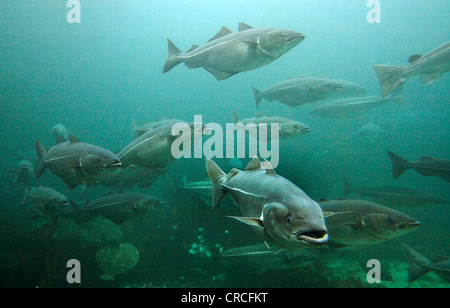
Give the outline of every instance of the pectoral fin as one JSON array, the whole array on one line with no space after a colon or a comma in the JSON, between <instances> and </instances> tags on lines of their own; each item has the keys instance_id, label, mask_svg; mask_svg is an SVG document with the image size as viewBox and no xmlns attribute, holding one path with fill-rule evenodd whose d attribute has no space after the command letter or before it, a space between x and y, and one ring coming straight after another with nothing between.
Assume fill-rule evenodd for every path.
<instances>
[{"instance_id":1,"label":"pectoral fin","mask_svg":"<svg viewBox=\"0 0 450 308\"><path fill-rule=\"evenodd\" d=\"M236 74L237 73L231 72L222 72L213 70L205 67L206 70L213 75L216 79L216 80L221 81L226 79Z\"/></svg>"},{"instance_id":2,"label":"pectoral fin","mask_svg":"<svg viewBox=\"0 0 450 308\"><path fill-rule=\"evenodd\" d=\"M442 74L440 72L436 72L438 73L426 74L420 76L422 81L425 85L428 85L432 83L436 80L440 78Z\"/></svg>"},{"instance_id":3,"label":"pectoral fin","mask_svg":"<svg viewBox=\"0 0 450 308\"><path fill-rule=\"evenodd\" d=\"M248 225L257 227L261 228L265 228L264 227L262 220L260 218L244 217L231 216L227 216L227 217L235 219L239 221Z\"/></svg>"}]
</instances>

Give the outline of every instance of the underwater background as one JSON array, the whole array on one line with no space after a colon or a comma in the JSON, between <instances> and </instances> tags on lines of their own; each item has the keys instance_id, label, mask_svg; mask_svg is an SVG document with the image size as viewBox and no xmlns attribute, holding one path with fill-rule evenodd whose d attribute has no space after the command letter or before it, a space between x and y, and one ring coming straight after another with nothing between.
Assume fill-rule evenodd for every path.
<instances>
[{"instance_id":1,"label":"underwater background","mask_svg":"<svg viewBox=\"0 0 450 308\"><path fill-rule=\"evenodd\" d=\"M205 180L205 159L180 159L148 189L136 188L131 189L160 199L165 203L141 218L119 225L124 241L133 244L139 250L139 262L132 270L116 276L115 281L105 281L99 278L102 272L94 257L102 247L74 241L55 240L55 226L37 226L22 206L22 191L10 189L11 171L20 160L26 159L37 165L34 142L39 139L47 149L55 143L51 128L58 123L64 124L70 133L82 141L100 146L117 153L133 139L132 123L144 124L164 117L194 121L194 115L202 115L204 122L233 123L232 110L244 118L254 117L256 111L252 87L263 89L281 80L293 77L314 76L348 80L365 86L370 95L380 95L380 86L372 65L379 64L406 65L410 55L425 53L449 40L449 5L445 0L415 0L381 1L381 23L367 23L369 9L365 0L327 1L297 0L249 0L87 1L81 0L81 24L68 24L66 1L5 0L0 3L0 140L0 250L17 257L19 266L0 268L0 287L349 287L449 287L447 283L432 272L408 285L408 261L400 243L406 243L427 256L449 256L449 205L414 207L403 207L401 211L419 220L422 225L414 232L378 245L366 247L367 253L388 266L394 280L371 286L366 280L367 270L345 252L335 252L314 263L293 269L260 273L245 265L223 266L214 261L214 250L258 244L262 241L246 226L227 217L240 215L229 199L213 212L210 206L192 199L178 187L183 183ZM445 159L450 157L449 130L449 75L444 75L427 87L416 76L407 82L403 95L404 105L390 103L355 119L324 119L311 116L309 105L292 108L277 102L263 102L258 110L267 115L278 115L306 123L312 132L300 138L280 141L280 163L276 172L294 183L315 200L343 198L343 177L347 176L354 184L370 186L392 185L418 189L425 193L450 199L449 183L437 177L423 177L412 170L394 181L386 150L396 151L411 159L427 156ZM203 69L188 70L183 64L164 75L160 72L167 57L167 37L181 49L187 51L192 44L205 44L223 25L236 32L240 21L255 27L273 27L299 31L306 35L305 41L271 64L219 82ZM47 170L38 181L76 200L82 196L78 187L70 193L60 179ZM389 137L371 142L353 134L370 121L387 131ZM68 259L78 259L82 266L82 283L78 285L67 284ZM84 199L91 200L106 194L109 190L100 186L89 189ZM205 254L191 250L194 244L212 253ZM230 169L225 159L216 159L226 172Z\"/></svg>"}]
</instances>

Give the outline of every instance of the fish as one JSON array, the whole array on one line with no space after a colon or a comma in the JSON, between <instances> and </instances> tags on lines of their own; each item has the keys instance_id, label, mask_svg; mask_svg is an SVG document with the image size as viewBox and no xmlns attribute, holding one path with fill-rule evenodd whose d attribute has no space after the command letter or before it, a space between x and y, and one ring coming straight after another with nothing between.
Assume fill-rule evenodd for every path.
<instances>
[{"instance_id":1,"label":"fish","mask_svg":"<svg viewBox=\"0 0 450 308\"><path fill-rule=\"evenodd\" d=\"M22 204L31 206L40 212L45 215L49 215L55 217L60 211L69 206L69 202L65 195L64 195L52 188L40 185L32 188L25 193Z\"/></svg>"},{"instance_id":2,"label":"fish","mask_svg":"<svg viewBox=\"0 0 450 308\"><path fill-rule=\"evenodd\" d=\"M140 126L136 125L133 121L132 126L132 131L136 134L136 138L139 137L148 131L159 127L167 124L171 124L173 125L177 123L184 122L183 120L175 119L167 119L163 118L159 120L154 122L150 122Z\"/></svg>"},{"instance_id":3,"label":"fish","mask_svg":"<svg viewBox=\"0 0 450 308\"><path fill-rule=\"evenodd\" d=\"M389 140L388 132L380 127L380 126L374 123L370 122L361 127L357 133L354 133L354 135L357 135L364 140L371 143L374 143L378 141L383 137L384 137Z\"/></svg>"},{"instance_id":4,"label":"fish","mask_svg":"<svg viewBox=\"0 0 450 308\"><path fill-rule=\"evenodd\" d=\"M403 236L413 231L419 227L420 223L415 219L397 210L372 202L361 200L320 200L319 203L322 209L327 215L325 218L329 236L328 246L335 247L357 248L367 245L379 244L395 238Z\"/></svg>"},{"instance_id":5,"label":"fish","mask_svg":"<svg viewBox=\"0 0 450 308\"><path fill-rule=\"evenodd\" d=\"M36 170L36 178L39 179L47 167L65 183L69 190L73 190L77 185L98 182L106 171L110 171L115 169L121 167L120 159L110 151L100 147L86 143L81 142L73 136L69 134L69 140L64 139L61 135L56 145L50 148L46 151L42 144L38 141L35 141L35 147L39 162L38 168Z\"/></svg>"},{"instance_id":6,"label":"fish","mask_svg":"<svg viewBox=\"0 0 450 308\"><path fill-rule=\"evenodd\" d=\"M231 263L243 264L256 269L256 271L262 273L268 271L275 271L302 267L314 263L319 259L318 252L311 249L293 250L282 249L268 250L265 245L252 245L254 246L249 246L234 248L224 251L217 255L217 258L220 263L225 265Z\"/></svg>"},{"instance_id":7,"label":"fish","mask_svg":"<svg viewBox=\"0 0 450 308\"><path fill-rule=\"evenodd\" d=\"M358 195L364 197L368 197L378 203L389 206L397 207L422 207L432 205L445 205L450 204L450 200L439 196L429 195L415 189L409 188L384 185L379 187L361 186L355 186L351 184L347 177L344 177L344 188L343 192L344 196L348 195L350 192L354 192Z\"/></svg>"},{"instance_id":8,"label":"fish","mask_svg":"<svg viewBox=\"0 0 450 308\"><path fill-rule=\"evenodd\" d=\"M406 244L403 243L402 245L406 252L408 257L409 262L408 267L408 280L410 284L415 281L424 275L430 272L434 272L436 274L448 283L450 283L450 258L443 256L431 260L421 254Z\"/></svg>"},{"instance_id":9,"label":"fish","mask_svg":"<svg viewBox=\"0 0 450 308\"><path fill-rule=\"evenodd\" d=\"M26 187L30 184L34 177L35 170L33 164L29 161L25 159L22 159L13 170L9 170L12 176L11 190L15 189L19 183Z\"/></svg>"},{"instance_id":10,"label":"fish","mask_svg":"<svg viewBox=\"0 0 450 308\"><path fill-rule=\"evenodd\" d=\"M366 88L358 84L342 80L314 77L295 77L276 83L262 91L260 91L252 87L257 107L259 107L260 103L263 98L269 101L278 101L290 107L296 107L302 105L324 100L329 98L338 96L345 97L349 96L362 95L368 92Z\"/></svg>"},{"instance_id":11,"label":"fish","mask_svg":"<svg viewBox=\"0 0 450 308\"><path fill-rule=\"evenodd\" d=\"M280 57L302 42L306 38L303 34L298 32L280 29L270 28L253 28L243 23L239 23L239 32L234 33L229 29L223 26L220 31L205 44L201 46L193 45L185 54L168 38L168 57L164 65L162 73L166 73L179 64L184 63L189 69L193 69L202 67L210 73L219 81L224 80L234 75L239 73L256 69L266 65L272 62Z\"/></svg>"},{"instance_id":12,"label":"fish","mask_svg":"<svg viewBox=\"0 0 450 308\"><path fill-rule=\"evenodd\" d=\"M196 133L202 134L206 126L202 124L199 128L201 132L196 132L197 126L193 123L186 123L182 122L174 124L170 123L160 126L148 131L131 142L117 154L124 168L130 165L142 166L142 167L163 169L167 168L176 160L172 153L172 142L180 136L171 132L176 125L182 125L187 124L195 131L191 135L193 138Z\"/></svg>"},{"instance_id":13,"label":"fish","mask_svg":"<svg viewBox=\"0 0 450 308\"><path fill-rule=\"evenodd\" d=\"M58 142L59 137L61 136L65 139L67 140L69 139L69 135L68 131L64 125L60 123L59 123L52 127L52 131L55 139L55 142Z\"/></svg>"},{"instance_id":14,"label":"fish","mask_svg":"<svg viewBox=\"0 0 450 308\"><path fill-rule=\"evenodd\" d=\"M397 178L409 169L413 169L419 173L423 176L436 176L450 183L450 160L446 160L433 158L429 157L423 157L416 161L411 162L403 158L395 153L391 151L387 151L389 157L392 163L393 176L395 180Z\"/></svg>"},{"instance_id":15,"label":"fish","mask_svg":"<svg viewBox=\"0 0 450 308\"><path fill-rule=\"evenodd\" d=\"M311 111L310 114L317 117L328 118L340 119L345 118L355 118L360 116L368 112L369 110L383 106L389 102L396 99L390 98L384 98L376 96L364 96L362 97L353 97L334 100L328 101L316 108Z\"/></svg>"},{"instance_id":16,"label":"fish","mask_svg":"<svg viewBox=\"0 0 450 308\"><path fill-rule=\"evenodd\" d=\"M243 223L250 225L264 241L269 246L273 244L280 247L291 249L301 249L309 245L320 245L326 243L328 239L328 235L323 213L319 205L308 196L298 187L288 180L276 174L269 162L265 160L262 162L255 156L246 167L245 172L234 168L226 175L210 158L206 159L207 172L213 184L212 209L216 208L224 196L229 193L239 207L243 217L231 217Z\"/></svg>"},{"instance_id":17,"label":"fish","mask_svg":"<svg viewBox=\"0 0 450 308\"><path fill-rule=\"evenodd\" d=\"M98 183L105 187L110 188L122 192L124 188L131 188L135 186L142 188L147 189L164 173L169 169L167 168L163 168L155 169L138 166L134 165L130 165L124 168L119 168L107 175Z\"/></svg>"},{"instance_id":18,"label":"fish","mask_svg":"<svg viewBox=\"0 0 450 308\"><path fill-rule=\"evenodd\" d=\"M186 183L180 186L180 189L190 196L193 199L208 205L211 203L212 193L212 189L213 187L211 182L208 178L207 180L196 182Z\"/></svg>"},{"instance_id":19,"label":"fish","mask_svg":"<svg viewBox=\"0 0 450 308\"><path fill-rule=\"evenodd\" d=\"M442 76L442 75L450 70L450 42L447 42L424 55L414 55L409 58L409 65L405 66L383 65L375 65L374 67L380 83L382 96L385 97L401 87L411 78L415 76L420 75L422 81L425 85L429 85Z\"/></svg>"},{"instance_id":20,"label":"fish","mask_svg":"<svg viewBox=\"0 0 450 308\"><path fill-rule=\"evenodd\" d=\"M150 209L161 205L162 201L156 198L142 194L133 192L126 192L122 193L109 193L102 197L86 203L87 204L81 206L72 201L71 202L73 209L73 215L81 215L86 214L90 216L95 216L100 215L109 220L117 224L121 224L130 220L146 215Z\"/></svg>"},{"instance_id":21,"label":"fish","mask_svg":"<svg viewBox=\"0 0 450 308\"><path fill-rule=\"evenodd\" d=\"M139 252L137 248L130 243L122 243L121 245L105 247L96 253L95 259L100 268L104 271L104 274L99 277L104 280L114 281L116 275L121 274L128 272L134 268L137 264L139 260Z\"/></svg>"},{"instance_id":22,"label":"fish","mask_svg":"<svg viewBox=\"0 0 450 308\"><path fill-rule=\"evenodd\" d=\"M237 114L237 113L233 111L233 116L234 124L241 123L246 126L250 125L254 125L259 128L261 124L266 124L268 130L271 124L279 124L279 135L280 139L285 139L296 138L304 135L311 132L311 129L303 123L289 119L277 116L266 116L258 113L255 117L241 120ZM271 136L271 133L266 136Z\"/></svg>"}]
</instances>

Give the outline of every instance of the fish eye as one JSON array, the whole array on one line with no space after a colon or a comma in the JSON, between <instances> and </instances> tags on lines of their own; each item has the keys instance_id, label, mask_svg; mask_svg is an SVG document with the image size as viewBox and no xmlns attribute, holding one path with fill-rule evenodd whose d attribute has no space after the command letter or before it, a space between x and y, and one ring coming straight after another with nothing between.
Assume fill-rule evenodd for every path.
<instances>
[{"instance_id":1,"label":"fish eye","mask_svg":"<svg viewBox=\"0 0 450 308\"><path fill-rule=\"evenodd\" d=\"M293 219L291 213L289 213L286 218L286 222L289 224L292 223Z\"/></svg>"}]
</instances>

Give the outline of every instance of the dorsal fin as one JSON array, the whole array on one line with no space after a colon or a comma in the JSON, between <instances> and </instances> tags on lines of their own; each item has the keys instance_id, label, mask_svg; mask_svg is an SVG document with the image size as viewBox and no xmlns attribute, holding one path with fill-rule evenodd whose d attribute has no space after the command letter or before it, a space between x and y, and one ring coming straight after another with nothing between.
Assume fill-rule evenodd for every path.
<instances>
[{"instance_id":1,"label":"dorsal fin","mask_svg":"<svg viewBox=\"0 0 450 308\"><path fill-rule=\"evenodd\" d=\"M64 142L66 142L67 141L64 136L60 135L59 136L57 142L57 144Z\"/></svg>"},{"instance_id":2,"label":"dorsal fin","mask_svg":"<svg viewBox=\"0 0 450 308\"><path fill-rule=\"evenodd\" d=\"M213 37L207 42L210 42L217 39L232 33L232 32L229 28L225 27L222 27L220 31Z\"/></svg>"},{"instance_id":3,"label":"dorsal fin","mask_svg":"<svg viewBox=\"0 0 450 308\"><path fill-rule=\"evenodd\" d=\"M77 138L72 135L69 135L69 139L70 143L80 143L80 142Z\"/></svg>"},{"instance_id":4,"label":"dorsal fin","mask_svg":"<svg viewBox=\"0 0 450 308\"><path fill-rule=\"evenodd\" d=\"M200 46L193 44L195 45L192 45L190 49L185 52L188 53L198 48Z\"/></svg>"},{"instance_id":5,"label":"dorsal fin","mask_svg":"<svg viewBox=\"0 0 450 308\"><path fill-rule=\"evenodd\" d=\"M244 23L240 22L239 25L239 31L243 31L248 30L254 28Z\"/></svg>"},{"instance_id":6,"label":"dorsal fin","mask_svg":"<svg viewBox=\"0 0 450 308\"><path fill-rule=\"evenodd\" d=\"M409 63L413 63L420 59L422 56L423 55L412 55L408 60Z\"/></svg>"},{"instance_id":7,"label":"dorsal fin","mask_svg":"<svg viewBox=\"0 0 450 308\"><path fill-rule=\"evenodd\" d=\"M276 175L276 174L271 164L270 163L270 162L265 159L264 160L262 163L262 168L266 170L266 173L272 175Z\"/></svg>"},{"instance_id":8,"label":"dorsal fin","mask_svg":"<svg viewBox=\"0 0 450 308\"><path fill-rule=\"evenodd\" d=\"M255 156L253 158L248 164L245 169L245 171L257 170L261 169L261 161L257 158L259 157Z\"/></svg>"}]
</instances>

